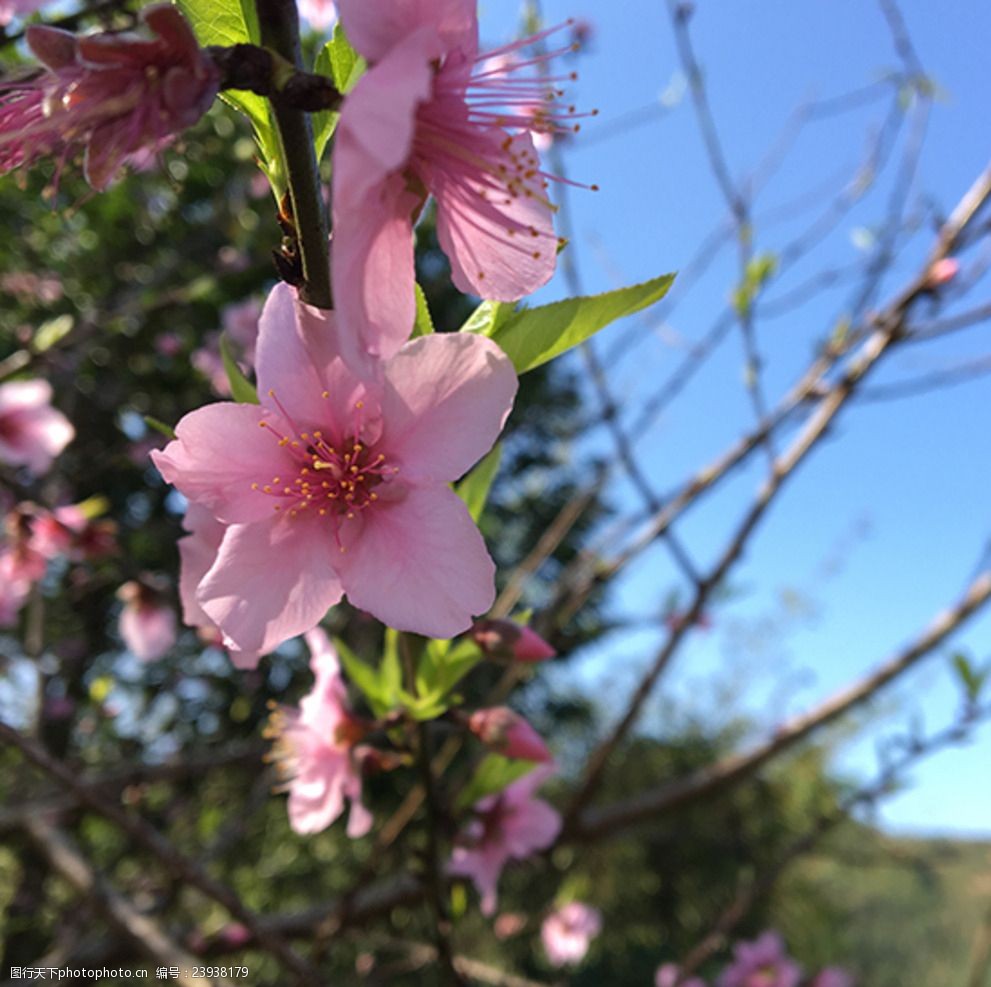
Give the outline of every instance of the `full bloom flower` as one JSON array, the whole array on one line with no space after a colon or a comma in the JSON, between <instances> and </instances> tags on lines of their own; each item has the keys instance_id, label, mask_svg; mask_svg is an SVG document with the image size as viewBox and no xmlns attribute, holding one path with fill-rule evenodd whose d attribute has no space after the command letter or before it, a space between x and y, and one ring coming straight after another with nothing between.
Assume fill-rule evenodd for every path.
<instances>
[{"instance_id":1,"label":"full bloom flower","mask_svg":"<svg viewBox=\"0 0 991 987\"><path fill-rule=\"evenodd\" d=\"M522 859L551 845L561 828L561 817L551 806L535 797L535 792L553 771L548 767L540 767L533 770L498 794L483 798L474 805L475 817L461 835L454 848L449 868L450 873L471 878L481 896L481 909L484 915L493 915L497 904L497 884L503 868L511 858Z\"/></svg>"},{"instance_id":2,"label":"full bloom flower","mask_svg":"<svg viewBox=\"0 0 991 987\"><path fill-rule=\"evenodd\" d=\"M298 6L300 17L306 21L316 31L326 33L337 23L337 10L334 0L299 0Z\"/></svg>"},{"instance_id":3,"label":"full bloom flower","mask_svg":"<svg viewBox=\"0 0 991 987\"><path fill-rule=\"evenodd\" d=\"M217 94L220 75L181 14L171 4L147 7L141 15L154 36L151 40L111 33L77 37L60 29L36 25L27 28L27 43L46 71L0 86L0 173L51 156L65 159L74 149L85 148L85 177L96 190L103 190L125 163L144 167L183 130L198 121Z\"/></svg>"},{"instance_id":4,"label":"full bloom flower","mask_svg":"<svg viewBox=\"0 0 991 987\"><path fill-rule=\"evenodd\" d=\"M531 131L574 130L574 110L558 104L560 77L526 74L560 52L527 59L503 59L551 32L486 53L479 53L476 0L426 0L398 5L392 0L339 0L339 13L348 38L372 66L344 101L334 154L334 294L343 319L360 330L370 350L387 357L403 344L414 322L412 221L430 193L437 203L437 236L451 263L454 283L464 292L496 300L515 301L545 283L555 270L557 246L546 188L551 177L540 169ZM382 283L402 284L402 290L382 294Z\"/></svg>"},{"instance_id":5,"label":"full bloom flower","mask_svg":"<svg viewBox=\"0 0 991 987\"><path fill-rule=\"evenodd\" d=\"M22 380L0 385L0 461L17 466L24 465L37 476L47 472L55 457L59 455L75 434L73 427L66 417L51 405L52 391L50 384L43 380Z\"/></svg>"},{"instance_id":6,"label":"full bloom flower","mask_svg":"<svg viewBox=\"0 0 991 987\"><path fill-rule=\"evenodd\" d=\"M506 757L549 763L553 758L543 739L525 719L507 707L494 707L475 711L468 719L469 728L483 744Z\"/></svg>"},{"instance_id":7,"label":"full bloom flower","mask_svg":"<svg viewBox=\"0 0 991 987\"><path fill-rule=\"evenodd\" d=\"M265 653L289 638L313 628L346 591L350 602L393 627L435 637L451 637L469 627L472 615L486 611L494 598L494 566L466 507L448 486L492 447L511 408L517 384L512 364L492 341L469 334L432 335L410 342L388 361L373 360L347 348L352 341L337 327L334 313L304 306L284 283L273 290L262 314L256 365L262 404L212 404L186 415L177 425L175 441L151 456L165 478L227 526L216 559L196 591L202 610L223 630L228 645L244 651Z\"/></svg>"},{"instance_id":8,"label":"full bloom flower","mask_svg":"<svg viewBox=\"0 0 991 987\"><path fill-rule=\"evenodd\" d=\"M297 833L306 834L318 832L328 827L344 812L346 798L351 804L347 832L353 839L365 835L371 827L372 817L361 801L361 751L354 746L364 733L364 726L350 711L336 653L326 633L318 627L305 635L311 654L310 665L315 678L313 689L302 700L299 707L277 707L270 721L269 735L276 739L274 757L288 778L290 824Z\"/></svg>"},{"instance_id":9,"label":"full bloom flower","mask_svg":"<svg viewBox=\"0 0 991 987\"><path fill-rule=\"evenodd\" d=\"M776 931L766 931L755 941L737 943L734 947L733 961L723 972L718 981L718 987L797 987L802 977L801 968L788 954L781 936Z\"/></svg>"},{"instance_id":10,"label":"full bloom flower","mask_svg":"<svg viewBox=\"0 0 991 987\"><path fill-rule=\"evenodd\" d=\"M548 915L541 926L541 939L549 962L556 967L577 964L585 957L592 939L599 935L602 925L602 916L598 909L578 901L572 901Z\"/></svg>"},{"instance_id":11,"label":"full bloom flower","mask_svg":"<svg viewBox=\"0 0 991 987\"><path fill-rule=\"evenodd\" d=\"M119 620L119 632L127 648L141 661L150 662L163 657L176 642L176 618L173 609L161 601L155 591L138 581L129 581L119 588L117 596L125 602Z\"/></svg>"}]
</instances>

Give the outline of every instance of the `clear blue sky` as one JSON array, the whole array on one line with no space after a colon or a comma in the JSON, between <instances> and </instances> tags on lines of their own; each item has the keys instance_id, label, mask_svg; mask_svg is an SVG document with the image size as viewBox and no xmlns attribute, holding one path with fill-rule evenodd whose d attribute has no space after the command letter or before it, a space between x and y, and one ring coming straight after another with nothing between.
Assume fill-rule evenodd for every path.
<instances>
[{"instance_id":1,"label":"clear blue sky","mask_svg":"<svg viewBox=\"0 0 991 987\"><path fill-rule=\"evenodd\" d=\"M961 593L991 532L991 430L987 429L991 377L933 395L850 408L793 482L758 533L732 585L739 594L717 609L715 631L694 637L664 684L667 694L718 720L740 711L757 712L762 721L807 707L886 657ZM566 154L570 176L600 185L602 191L570 195L574 249L586 291L596 291L684 268L700 242L725 216L687 98L663 112L662 94L678 93L678 62L663 0L626 0L612 5L579 0L543 0L547 22L582 16L596 26L591 49L578 60L577 102L601 110ZM753 170L801 101L843 94L876 81L899 64L877 6L865 0L738 0L697 4L692 33L734 177ZM938 210L950 208L990 158L987 106L991 74L985 46L991 34L991 6L907 0L902 9L922 63L940 87L913 196L930 195ZM743 359L738 335L731 333L707 371L637 445L639 462L661 491L671 489L751 426L753 418L742 384ZM797 220L772 222L773 210L802 196L822 208L849 180L891 103L887 94L845 115L808 126L756 203L756 250L776 251L819 213L809 208ZM696 341L724 307L735 278L736 253L730 245L664 325L656 316L613 328L601 337L602 354L618 339L627 341L609 369L614 388L633 409L679 361L678 341ZM970 747L941 754L912 772L910 790L886 802L880 817L892 828L991 834L991 730ZM950 720L960 693L938 656L883 698L859 740L842 743L836 765L855 776L868 777L876 764L875 744L917 715L933 730ZM854 284L846 281L789 316L758 324L771 401L784 391L841 314ZM891 175L827 237L811 259L782 276L767 292L769 302L824 268L849 268L864 260L863 244L884 215ZM682 533L702 563L711 562L760 479L753 471L741 475L685 520ZM632 684L658 637L643 630L612 636L566 673L587 685ZM904 379L981 354L987 327L896 356L874 383ZM675 577L662 551L651 551L623 580L614 605L629 616L656 612ZM495 44L514 32L520 11L516 3L492 0L483 5L483 28ZM990 658L991 619L982 618L954 640L981 660ZM923 232L896 262L889 288L908 276L931 239ZM635 494L619 480L610 492L623 510L635 509ZM661 696L644 724L663 731L666 707ZM547 298L565 293L560 275L546 291ZM984 284L964 304L989 298ZM590 448L602 449L602 435L589 437Z\"/></svg>"}]
</instances>

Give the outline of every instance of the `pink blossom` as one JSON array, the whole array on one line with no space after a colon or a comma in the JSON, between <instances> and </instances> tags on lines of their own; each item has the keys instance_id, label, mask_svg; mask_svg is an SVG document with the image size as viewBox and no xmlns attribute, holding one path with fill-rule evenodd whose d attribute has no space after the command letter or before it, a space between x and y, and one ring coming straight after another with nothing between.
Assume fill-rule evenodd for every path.
<instances>
[{"instance_id":1,"label":"pink blossom","mask_svg":"<svg viewBox=\"0 0 991 987\"><path fill-rule=\"evenodd\" d=\"M527 74L561 52L525 59L493 59L519 51L550 32L485 53L479 53L476 0L428 0L399 4L392 0L339 0L339 11L347 36L372 66L344 101L334 154L334 292L342 318L360 331L369 350L387 358L407 339L414 321L414 277L411 223L429 194L437 201L437 236L451 263L454 283L461 291L491 299L514 301L544 284L555 271L557 244L547 192L549 175L541 170L530 133L535 129L545 131L575 129L573 110L558 104L560 78ZM402 287L387 294L380 290L385 282Z\"/></svg>"},{"instance_id":2,"label":"pink blossom","mask_svg":"<svg viewBox=\"0 0 991 987\"><path fill-rule=\"evenodd\" d=\"M0 385L0 461L17 466L25 466L36 475L44 474L51 466L53 461L73 438L75 433L72 425L62 413L51 406L52 388L45 380L22 380Z\"/></svg>"},{"instance_id":3,"label":"pink blossom","mask_svg":"<svg viewBox=\"0 0 991 987\"><path fill-rule=\"evenodd\" d=\"M507 707L495 707L478 710L469 716L469 728L482 743L505 757L548 763L552 762L553 758L543 739L525 719Z\"/></svg>"},{"instance_id":4,"label":"pink blossom","mask_svg":"<svg viewBox=\"0 0 991 987\"><path fill-rule=\"evenodd\" d=\"M275 757L288 780L290 824L296 833L309 834L325 830L344 812L346 798L351 803L347 834L354 839L365 835L371 827L372 817L361 801L360 752L354 749L366 729L350 710L336 652L325 632L316 627L305 635L311 653L310 666L315 678L312 690L302 700L299 707L279 707L270 721L269 735L276 739Z\"/></svg>"},{"instance_id":5,"label":"pink blossom","mask_svg":"<svg viewBox=\"0 0 991 987\"><path fill-rule=\"evenodd\" d=\"M259 300L253 297L226 306L221 313L222 327L229 337L239 348L244 362L249 368L253 366L262 306Z\"/></svg>"},{"instance_id":6,"label":"pink blossom","mask_svg":"<svg viewBox=\"0 0 991 987\"><path fill-rule=\"evenodd\" d=\"M26 503L19 505L6 516L4 524L7 536L0 562L0 579L31 584L43 578L47 568L47 562L50 557L40 551L32 536L32 522L39 509L32 504Z\"/></svg>"},{"instance_id":7,"label":"pink blossom","mask_svg":"<svg viewBox=\"0 0 991 987\"><path fill-rule=\"evenodd\" d=\"M561 819L558 813L547 803L535 797L535 790L553 773L550 767L539 767L508 786L502 793L482 798L474 807L475 817L461 834L454 848L449 868L451 874L471 878L481 896L481 908L484 915L493 915L497 903L497 884L503 868L510 859L523 859L550 846L560 831Z\"/></svg>"},{"instance_id":8,"label":"pink blossom","mask_svg":"<svg viewBox=\"0 0 991 987\"><path fill-rule=\"evenodd\" d=\"M556 651L534 631L511 620L499 619L486 619L475 623L471 632L472 637L481 649L490 657L531 662L543 661L556 655Z\"/></svg>"},{"instance_id":9,"label":"pink blossom","mask_svg":"<svg viewBox=\"0 0 991 987\"><path fill-rule=\"evenodd\" d=\"M801 968L787 953L783 940L777 932L767 931L754 941L737 943L734 947L732 963L724 970L718 981L718 987L797 987L801 979Z\"/></svg>"},{"instance_id":10,"label":"pink blossom","mask_svg":"<svg viewBox=\"0 0 991 987\"><path fill-rule=\"evenodd\" d=\"M15 623L19 612L27 600L31 587L31 583L23 579L13 578L9 575L8 564L9 549L0 548L0 627L9 627Z\"/></svg>"},{"instance_id":11,"label":"pink blossom","mask_svg":"<svg viewBox=\"0 0 991 987\"><path fill-rule=\"evenodd\" d=\"M31 547L48 560L62 555L73 561L82 561L99 558L112 554L116 547L116 525L112 520L95 518L87 509L88 505L84 503L57 507L52 512L36 511L31 518Z\"/></svg>"},{"instance_id":12,"label":"pink blossom","mask_svg":"<svg viewBox=\"0 0 991 987\"><path fill-rule=\"evenodd\" d=\"M655 987L706 987L705 982L699 978L693 977L678 981L681 974L680 968L675 963L665 963L658 968L655 975Z\"/></svg>"},{"instance_id":13,"label":"pink blossom","mask_svg":"<svg viewBox=\"0 0 991 987\"><path fill-rule=\"evenodd\" d=\"M222 522L218 521L203 506L193 503L188 506L182 525L189 534L179 540L180 567L179 592L183 623L187 626L199 629L202 637L216 644L223 644L223 636L216 624L202 608L196 596L197 587L215 562L227 527ZM245 652L229 647L228 653L234 665L242 669L254 669L261 657L257 652Z\"/></svg>"},{"instance_id":14,"label":"pink blossom","mask_svg":"<svg viewBox=\"0 0 991 987\"><path fill-rule=\"evenodd\" d=\"M527 922L526 916L519 913L508 912L499 915L495 920L493 926L493 930L497 939L504 940L515 936L522 932L526 926Z\"/></svg>"},{"instance_id":15,"label":"pink blossom","mask_svg":"<svg viewBox=\"0 0 991 987\"><path fill-rule=\"evenodd\" d=\"M0 0L0 27L6 27L13 19L26 17L41 8L48 0Z\"/></svg>"},{"instance_id":16,"label":"pink blossom","mask_svg":"<svg viewBox=\"0 0 991 987\"><path fill-rule=\"evenodd\" d=\"M591 940L599 935L602 925L602 916L598 909L578 901L572 901L548 915L541 926L541 939L549 962L556 967L577 964L586 956Z\"/></svg>"},{"instance_id":17,"label":"pink blossom","mask_svg":"<svg viewBox=\"0 0 991 987\"><path fill-rule=\"evenodd\" d=\"M958 274L960 269L960 263L956 258L946 257L935 262L930 269L929 274L929 282L935 286L942 286L947 284L954 280Z\"/></svg>"},{"instance_id":18,"label":"pink blossom","mask_svg":"<svg viewBox=\"0 0 991 987\"><path fill-rule=\"evenodd\" d=\"M170 5L147 6L141 15L154 37L147 40L124 34L105 33L78 37L59 29L34 24L27 29L28 46L47 70L34 76L4 83L0 90L0 173L52 156L64 159L76 149L85 148L85 176L94 189L103 190L126 163L142 169L181 132L196 122L209 107L218 90L219 75L210 57L198 46L190 26L176 8Z\"/></svg>"},{"instance_id":19,"label":"pink blossom","mask_svg":"<svg viewBox=\"0 0 991 987\"><path fill-rule=\"evenodd\" d=\"M810 983L809 987L855 987L855 982L852 976L844 969L837 967L830 967L824 969L817 974Z\"/></svg>"},{"instance_id":20,"label":"pink blossom","mask_svg":"<svg viewBox=\"0 0 991 987\"><path fill-rule=\"evenodd\" d=\"M46 305L51 304L59 300L63 294L62 284L57 275L24 271L13 271L0 276L0 288L5 292L18 296L22 300L39 302Z\"/></svg>"},{"instance_id":21,"label":"pink blossom","mask_svg":"<svg viewBox=\"0 0 991 987\"><path fill-rule=\"evenodd\" d=\"M176 618L172 608L162 603L155 592L140 582L130 581L120 587L117 596L125 602L119 620L119 633L129 651L142 662L149 662L160 659L172 648L176 639Z\"/></svg>"},{"instance_id":22,"label":"pink blossom","mask_svg":"<svg viewBox=\"0 0 991 987\"><path fill-rule=\"evenodd\" d=\"M494 597L494 566L466 507L448 486L493 446L512 404L517 382L511 363L491 341L471 334L437 334L413 340L386 362L343 355L350 338L336 327L334 313L303 305L284 283L272 291L261 317L257 367L262 406L230 403L212 404L186 415L178 424L175 441L151 456L165 478L227 526L216 560L198 587L197 600L235 648L263 653L313 627L346 591L350 602L395 628L435 637L451 637L469 627L472 615L488 609Z\"/></svg>"},{"instance_id":23,"label":"pink blossom","mask_svg":"<svg viewBox=\"0 0 991 987\"><path fill-rule=\"evenodd\" d=\"M299 0L298 4L299 14L314 30L323 33L329 32L337 22L337 10L334 0Z\"/></svg>"},{"instance_id":24,"label":"pink blossom","mask_svg":"<svg viewBox=\"0 0 991 987\"><path fill-rule=\"evenodd\" d=\"M220 351L220 333L216 331L206 334L203 345L192 352L190 359L193 367L206 377L215 393L223 397L229 397L231 393L229 381Z\"/></svg>"}]
</instances>

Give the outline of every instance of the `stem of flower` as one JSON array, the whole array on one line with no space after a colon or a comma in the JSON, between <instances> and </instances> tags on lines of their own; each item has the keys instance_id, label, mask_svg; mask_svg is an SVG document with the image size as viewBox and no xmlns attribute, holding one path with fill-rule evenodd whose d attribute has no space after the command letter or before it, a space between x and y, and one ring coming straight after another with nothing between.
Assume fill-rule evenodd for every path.
<instances>
[{"instance_id":1,"label":"stem of flower","mask_svg":"<svg viewBox=\"0 0 991 987\"><path fill-rule=\"evenodd\" d=\"M328 243L329 228L323 200L319 172L314 150L312 129L308 115L301 110L288 106L275 95L270 99L284 157L304 280L299 292L302 300L319 308L330 309L332 305ZM262 43L296 67L302 69L298 14L294 0L255 0Z\"/></svg>"}]
</instances>

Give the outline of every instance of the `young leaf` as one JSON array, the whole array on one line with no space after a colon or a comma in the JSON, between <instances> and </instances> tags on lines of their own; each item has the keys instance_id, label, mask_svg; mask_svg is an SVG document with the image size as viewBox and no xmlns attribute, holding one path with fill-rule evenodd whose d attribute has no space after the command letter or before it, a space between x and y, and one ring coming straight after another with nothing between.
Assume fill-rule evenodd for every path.
<instances>
[{"instance_id":1,"label":"young leaf","mask_svg":"<svg viewBox=\"0 0 991 987\"><path fill-rule=\"evenodd\" d=\"M335 639L335 645L349 679L365 696L372 710L378 717L390 711L396 703L397 693L385 681L382 668L377 670L357 656L341 639Z\"/></svg>"},{"instance_id":2,"label":"young leaf","mask_svg":"<svg viewBox=\"0 0 991 987\"><path fill-rule=\"evenodd\" d=\"M675 275L669 274L640 284L592 296L577 297L530 309L521 309L502 322L497 317L491 321L491 328L480 325L478 330L471 326L468 331L481 331L495 341L510 358L519 374L539 367L581 343L615 320L638 312L662 298L668 292Z\"/></svg>"},{"instance_id":3,"label":"young leaf","mask_svg":"<svg viewBox=\"0 0 991 987\"><path fill-rule=\"evenodd\" d=\"M972 702L977 702L988 675L988 670L979 670L975 668L967 656L961 652L953 654L952 661L968 700Z\"/></svg>"},{"instance_id":4,"label":"young leaf","mask_svg":"<svg viewBox=\"0 0 991 987\"><path fill-rule=\"evenodd\" d=\"M226 334L222 333L220 337L220 352L224 368L230 387L232 396L235 401L243 403L259 404L256 388L247 379L234 359Z\"/></svg>"},{"instance_id":5,"label":"young leaf","mask_svg":"<svg viewBox=\"0 0 991 987\"><path fill-rule=\"evenodd\" d=\"M430 334L434 332L434 327L427 300L424 292L419 283L415 283L416 309L416 314L412 338L416 338L420 336Z\"/></svg>"},{"instance_id":6,"label":"young leaf","mask_svg":"<svg viewBox=\"0 0 991 987\"><path fill-rule=\"evenodd\" d=\"M351 91L367 67L365 61L354 49L346 37L340 23L335 25L331 41L324 47L328 54L330 66L330 73L336 87L341 93L346 94Z\"/></svg>"},{"instance_id":7,"label":"young leaf","mask_svg":"<svg viewBox=\"0 0 991 987\"><path fill-rule=\"evenodd\" d=\"M465 503L473 519L477 523L482 516L491 486L498 470L501 459L502 445L498 444L455 486L455 492Z\"/></svg>"},{"instance_id":8,"label":"young leaf","mask_svg":"<svg viewBox=\"0 0 991 987\"><path fill-rule=\"evenodd\" d=\"M509 303L487 300L481 302L460 328L461 332L478 332L484 335L490 336L514 314L514 306Z\"/></svg>"},{"instance_id":9,"label":"young leaf","mask_svg":"<svg viewBox=\"0 0 991 987\"><path fill-rule=\"evenodd\" d=\"M508 785L522 777L535 767L535 762L507 758L494 754L489 754L478 765L472 778L459 795L456 804L458 810L467 809L486 796L496 794L504 790Z\"/></svg>"},{"instance_id":10,"label":"young leaf","mask_svg":"<svg viewBox=\"0 0 991 987\"><path fill-rule=\"evenodd\" d=\"M145 415L144 420L145 424L150 428L162 434L171 440L175 438L175 432L173 428L160 420L151 416Z\"/></svg>"}]
</instances>

